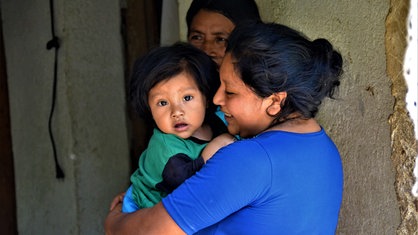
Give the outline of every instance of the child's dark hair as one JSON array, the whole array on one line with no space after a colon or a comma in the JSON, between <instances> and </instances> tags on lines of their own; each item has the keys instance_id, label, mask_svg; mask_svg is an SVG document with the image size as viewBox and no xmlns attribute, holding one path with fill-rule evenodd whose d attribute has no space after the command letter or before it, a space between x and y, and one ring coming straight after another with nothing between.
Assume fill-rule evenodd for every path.
<instances>
[{"instance_id":1,"label":"child's dark hair","mask_svg":"<svg viewBox=\"0 0 418 235\"><path fill-rule=\"evenodd\" d=\"M278 115L275 117L276 123L286 121L291 113L298 112L304 118L311 118L315 116L324 97L333 98L334 90L339 86L342 73L342 57L326 39L317 39L312 42L299 32L283 25L272 23L263 23L260 22L237 26L229 37L229 42L226 52L232 55L235 69L243 81L247 85L259 96L264 98L278 92L287 91L287 96Z\"/></svg>"},{"instance_id":2,"label":"child's dark hair","mask_svg":"<svg viewBox=\"0 0 418 235\"><path fill-rule=\"evenodd\" d=\"M187 12L186 17L186 21L188 30L190 30L190 26L193 19L198 12L203 9L209 11L218 13L223 15L233 22L236 25L240 24L247 21L261 21L261 19L258 8L257 3L253 0L193 0Z\"/></svg>"},{"instance_id":3,"label":"child's dark hair","mask_svg":"<svg viewBox=\"0 0 418 235\"><path fill-rule=\"evenodd\" d=\"M148 101L148 93L156 84L164 80L169 79L183 72L188 73L195 81L200 90L206 98L208 105L207 113L214 113L216 108L212 101L220 82L216 63L202 51L188 44L179 42L169 46L159 47L151 50L146 54L135 62L132 75L129 84L129 100L136 112L143 118L154 123Z\"/></svg>"}]
</instances>

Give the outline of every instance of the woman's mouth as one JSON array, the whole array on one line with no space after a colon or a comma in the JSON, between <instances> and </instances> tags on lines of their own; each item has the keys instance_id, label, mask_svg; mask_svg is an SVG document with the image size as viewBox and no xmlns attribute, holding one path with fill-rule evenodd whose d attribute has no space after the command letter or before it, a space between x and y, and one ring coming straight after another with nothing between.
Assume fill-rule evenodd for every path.
<instances>
[{"instance_id":1,"label":"woman's mouth","mask_svg":"<svg viewBox=\"0 0 418 235\"><path fill-rule=\"evenodd\" d=\"M227 118L232 118L232 115L228 113L224 112L224 116Z\"/></svg>"}]
</instances>

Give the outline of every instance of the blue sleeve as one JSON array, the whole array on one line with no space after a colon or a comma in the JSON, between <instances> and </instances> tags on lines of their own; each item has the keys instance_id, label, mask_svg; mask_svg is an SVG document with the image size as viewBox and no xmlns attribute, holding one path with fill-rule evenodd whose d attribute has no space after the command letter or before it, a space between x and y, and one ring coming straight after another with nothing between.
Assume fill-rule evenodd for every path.
<instances>
[{"instance_id":1,"label":"blue sleeve","mask_svg":"<svg viewBox=\"0 0 418 235\"><path fill-rule=\"evenodd\" d=\"M268 189L271 182L271 163L263 148L254 141L247 140L243 140L227 146L219 150L207 163L202 169L189 179L172 193L163 199L163 204L170 215L181 228L188 234L195 232L218 222L242 208L256 202Z\"/></svg>"}]
</instances>

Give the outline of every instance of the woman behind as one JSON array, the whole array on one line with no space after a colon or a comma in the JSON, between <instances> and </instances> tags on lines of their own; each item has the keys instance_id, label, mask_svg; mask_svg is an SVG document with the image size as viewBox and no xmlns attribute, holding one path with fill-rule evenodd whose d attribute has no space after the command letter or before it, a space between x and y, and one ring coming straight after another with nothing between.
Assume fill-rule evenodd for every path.
<instances>
[{"instance_id":1,"label":"woman behind","mask_svg":"<svg viewBox=\"0 0 418 235\"><path fill-rule=\"evenodd\" d=\"M229 35L236 25L250 21L261 21L260 15L258 10L258 6L254 0L193 0L187 12L186 20L188 32L187 33L187 39L189 43L205 52L208 55L220 66L223 58L224 57Z\"/></svg>"},{"instance_id":2,"label":"woman behind","mask_svg":"<svg viewBox=\"0 0 418 235\"><path fill-rule=\"evenodd\" d=\"M261 19L256 2L253 0L193 0L187 12L186 18L187 28L187 39L190 44L203 51L215 61L219 67L225 55L225 51L228 41L229 36L236 25L252 21L261 21ZM223 113L219 111L215 112L221 119L225 121ZM237 140L241 138L236 135Z\"/></svg>"},{"instance_id":3,"label":"woman behind","mask_svg":"<svg viewBox=\"0 0 418 235\"><path fill-rule=\"evenodd\" d=\"M221 85L214 98L214 102L225 113L229 133L247 138L220 149L197 174L189 179L153 208L141 210L129 215L120 213L120 205L113 209L108 216L106 222L106 230L108 234L151 234L290 234L334 234L337 226L338 216L342 198L343 174L339 152L333 142L314 118L322 101L326 97L332 98L342 73L342 57L326 39L309 40L299 32L279 24L256 23L237 26L230 37L225 57L220 68Z\"/></svg>"}]
</instances>

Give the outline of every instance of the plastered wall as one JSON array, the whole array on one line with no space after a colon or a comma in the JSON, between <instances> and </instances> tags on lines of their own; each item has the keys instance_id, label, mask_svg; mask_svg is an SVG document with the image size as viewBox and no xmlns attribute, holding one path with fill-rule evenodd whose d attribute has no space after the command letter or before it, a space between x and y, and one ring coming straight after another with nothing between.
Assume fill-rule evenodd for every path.
<instances>
[{"instance_id":1,"label":"plastered wall","mask_svg":"<svg viewBox=\"0 0 418 235\"><path fill-rule=\"evenodd\" d=\"M65 174L65 179L56 179L51 143L49 139L47 126L52 100L52 91L54 51L46 49L46 43L52 38L49 5L49 1L2 0L1 5L3 29L8 77L16 190L18 229L19 234L67 235L82 234L90 235L103 234L103 221L113 197L127 187L129 182L129 158L125 111L124 76L119 2L110 0L90 1L73 0L69 1L55 1L56 33L61 41L58 58L58 75L56 107L52 125L56 143L58 160Z\"/></svg>"}]
</instances>

